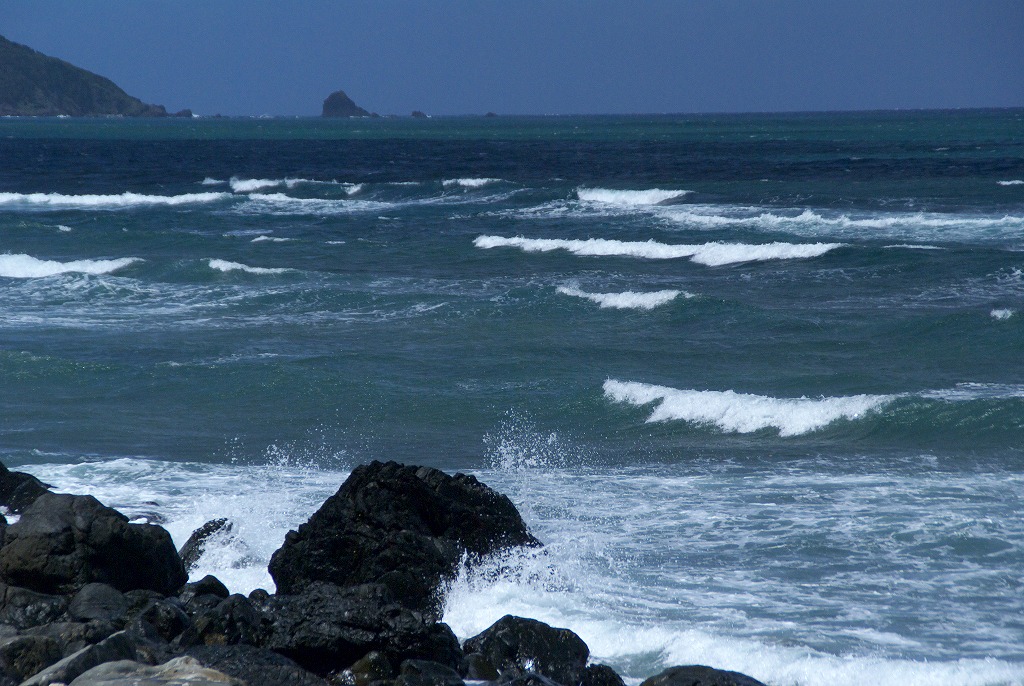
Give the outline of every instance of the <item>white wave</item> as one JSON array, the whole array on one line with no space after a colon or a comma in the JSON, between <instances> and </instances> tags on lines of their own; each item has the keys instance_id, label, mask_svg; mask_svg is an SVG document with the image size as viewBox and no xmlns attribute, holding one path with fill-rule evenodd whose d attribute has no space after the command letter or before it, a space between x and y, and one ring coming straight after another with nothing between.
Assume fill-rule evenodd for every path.
<instances>
[{"instance_id":1,"label":"white wave","mask_svg":"<svg viewBox=\"0 0 1024 686\"><path fill-rule=\"evenodd\" d=\"M1008 319L1014 315L1015 311L1011 309L993 309L990 313L991 317L997 320L1004 320Z\"/></svg>"},{"instance_id":2,"label":"white wave","mask_svg":"<svg viewBox=\"0 0 1024 686\"><path fill-rule=\"evenodd\" d=\"M474 244L477 248L517 247L527 252L543 252L562 249L581 256L624 256L651 259L666 259L689 258L694 262L710 266L717 266L744 262L817 257L843 245L839 243L794 244L777 242L764 244L721 243L717 242L695 245L667 244L652 241L622 241L606 239L567 240L561 239L529 239L521 236L510 238L483 235L476 238Z\"/></svg>"},{"instance_id":3,"label":"white wave","mask_svg":"<svg viewBox=\"0 0 1024 686\"><path fill-rule=\"evenodd\" d=\"M171 196L149 195L128 192L117 195L67 195L55 193L0 193L0 205L24 205L36 207L77 208L97 209L153 205L166 205L170 206L190 204L200 204L220 201L231 196L226 193L196 193Z\"/></svg>"},{"instance_id":4,"label":"white wave","mask_svg":"<svg viewBox=\"0 0 1024 686\"><path fill-rule=\"evenodd\" d=\"M1024 398L1024 385L984 383L961 383L951 388L920 392L919 397L926 399L950 402L967 402L981 400L996 400L1019 399Z\"/></svg>"},{"instance_id":5,"label":"white wave","mask_svg":"<svg viewBox=\"0 0 1024 686\"><path fill-rule=\"evenodd\" d=\"M276 237L268 235L261 235L252 239L251 242L255 243L258 242L289 242L295 239L290 238L280 237Z\"/></svg>"},{"instance_id":6,"label":"white wave","mask_svg":"<svg viewBox=\"0 0 1024 686\"><path fill-rule=\"evenodd\" d=\"M283 179L241 179L237 177L232 177L229 182L232 191L239 193L247 193L285 185L286 181Z\"/></svg>"},{"instance_id":7,"label":"white wave","mask_svg":"<svg viewBox=\"0 0 1024 686\"><path fill-rule=\"evenodd\" d=\"M893 245L887 245L882 247L886 249L897 249L920 250L944 250L947 249L939 246L910 244L897 244Z\"/></svg>"},{"instance_id":8,"label":"white wave","mask_svg":"<svg viewBox=\"0 0 1024 686\"><path fill-rule=\"evenodd\" d=\"M794 436L818 430L839 419L857 420L866 412L883 407L897 396L879 395L866 395L813 399L805 398L778 398L724 391L679 390L667 387L634 382L623 382L609 379L603 384L604 393L611 401L641 406L658 403L646 422L660 422L678 420L705 425L713 425L726 432L735 433L749 433L769 428L777 428L780 436Z\"/></svg>"},{"instance_id":9,"label":"white wave","mask_svg":"<svg viewBox=\"0 0 1024 686\"><path fill-rule=\"evenodd\" d=\"M442 181L442 185L446 187L457 186L468 188L478 188L490 184L502 182L502 179L494 178L458 178L454 179L447 179Z\"/></svg>"},{"instance_id":10,"label":"white wave","mask_svg":"<svg viewBox=\"0 0 1024 686\"><path fill-rule=\"evenodd\" d=\"M64 225L58 225L57 228L60 232L69 232L73 231L72 227L71 227Z\"/></svg>"},{"instance_id":11,"label":"white wave","mask_svg":"<svg viewBox=\"0 0 1024 686\"><path fill-rule=\"evenodd\" d=\"M224 272L237 271L242 271L254 274L283 274L292 270L285 268L270 268L254 267L234 262L218 259L210 259L209 264L210 268Z\"/></svg>"},{"instance_id":12,"label":"white wave","mask_svg":"<svg viewBox=\"0 0 1024 686\"><path fill-rule=\"evenodd\" d=\"M618 190L598 188L580 188L575 191L580 201L589 202L595 202L627 206L637 206L656 205L671 200L680 198L693 192L688 190L665 190L656 188L644 190Z\"/></svg>"},{"instance_id":13,"label":"white wave","mask_svg":"<svg viewBox=\"0 0 1024 686\"><path fill-rule=\"evenodd\" d=\"M694 295L677 290L664 290L652 292L639 292L629 291L618 293L589 293L573 287L560 286L556 291L562 294L589 300L600 305L601 308L629 309L640 309L649 310L672 301L681 294L688 298Z\"/></svg>"},{"instance_id":14,"label":"white wave","mask_svg":"<svg viewBox=\"0 0 1024 686\"><path fill-rule=\"evenodd\" d=\"M343 240L334 240L324 242L328 245L343 245L347 242Z\"/></svg>"},{"instance_id":15,"label":"white wave","mask_svg":"<svg viewBox=\"0 0 1024 686\"><path fill-rule=\"evenodd\" d=\"M0 277L13 278L41 278L65 273L104 274L119 270L142 259L133 257L105 260L77 260L66 262L62 262L50 260L41 260L26 254L2 254L0 258Z\"/></svg>"},{"instance_id":16,"label":"white wave","mask_svg":"<svg viewBox=\"0 0 1024 686\"><path fill-rule=\"evenodd\" d=\"M201 183L201 185L207 186L222 185L228 183L227 181L210 177L205 177Z\"/></svg>"},{"instance_id":17,"label":"white wave","mask_svg":"<svg viewBox=\"0 0 1024 686\"><path fill-rule=\"evenodd\" d=\"M321 215L332 215L374 211L393 208L394 204L365 200L310 198L295 198L282 193L273 193L267 194L253 193L248 195L249 202L235 209L239 212L246 213L292 215L310 214Z\"/></svg>"},{"instance_id":18,"label":"white wave","mask_svg":"<svg viewBox=\"0 0 1024 686\"><path fill-rule=\"evenodd\" d=\"M1013 180L997 181L998 185L1005 186L1009 186L1024 185L1024 180L1015 179Z\"/></svg>"}]
</instances>

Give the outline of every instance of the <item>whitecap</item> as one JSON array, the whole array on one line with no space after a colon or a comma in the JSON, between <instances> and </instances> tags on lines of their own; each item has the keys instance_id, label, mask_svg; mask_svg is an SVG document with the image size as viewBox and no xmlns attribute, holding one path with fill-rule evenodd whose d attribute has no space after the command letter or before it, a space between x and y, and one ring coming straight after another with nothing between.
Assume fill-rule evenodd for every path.
<instances>
[{"instance_id":1,"label":"whitecap","mask_svg":"<svg viewBox=\"0 0 1024 686\"><path fill-rule=\"evenodd\" d=\"M661 422L677 420L703 425L712 425L727 433L749 433L775 427L783 437L800 435L818 430L839 419L853 420L894 400L897 396L885 395L859 395L842 397L802 398L779 398L726 391L677 390L669 387L633 382L623 382L609 379L603 385L604 394L612 401L640 406L657 403L646 422Z\"/></svg>"},{"instance_id":2,"label":"whitecap","mask_svg":"<svg viewBox=\"0 0 1024 686\"><path fill-rule=\"evenodd\" d=\"M290 238L280 237L276 237L268 235L259 235L250 241L254 243L259 242L289 242L295 239Z\"/></svg>"},{"instance_id":3,"label":"whitecap","mask_svg":"<svg viewBox=\"0 0 1024 686\"><path fill-rule=\"evenodd\" d=\"M481 235L474 240L474 245L479 248L516 247L528 252L545 252L559 249L566 250L580 256L623 256L650 259L667 259L690 258L693 262L710 266L717 266L744 262L817 257L843 245L839 243L796 244L777 242L766 244L751 244L714 242L694 245L666 244L653 241L623 241L604 239L569 240L561 239L531 239L520 236L511 238Z\"/></svg>"},{"instance_id":4,"label":"whitecap","mask_svg":"<svg viewBox=\"0 0 1024 686\"><path fill-rule=\"evenodd\" d=\"M126 192L118 195L67 195L55 193L0 193L0 205L25 205L35 207L46 207L96 209L120 208L151 205L166 205L170 206L190 204L200 204L220 201L231 196L226 193L194 193L171 196L149 195Z\"/></svg>"},{"instance_id":5,"label":"whitecap","mask_svg":"<svg viewBox=\"0 0 1024 686\"><path fill-rule=\"evenodd\" d=\"M231 189L236 193L245 193L272 188L285 185L286 181L283 179L243 179L236 177L232 177L229 182Z\"/></svg>"},{"instance_id":6,"label":"whitecap","mask_svg":"<svg viewBox=\"0 0 1024 686\"><path fill-rule=\"evenodd\" d=\"M442 185L445 187L458 186L466 188L478 188L487 185L502 182L502 179L494 178L457 178L453 179L447 179L442 181Z\"/></svg>"},{"instance_id":7,"label":"whitecap","mask_svg":"<svg viewBox=\"0 0 1024 686\"><path fill-rule=\"evenodd\" d=\"M201 185L207 186L222 185L228 183L227 181L210 177L205 177L201 183Z\"/></svg>"},{"instance_id":8,"label":"whitecap","mask_svg":"<svg viewBox=\"0 0 1024 686\"><path fill-rule=\"evenodd\" d=\"M627 309L639 309L650 310L670 302L681 294L688 298L694 295L677 290L663 290L652 292L641 292L627 291L619 293L594 293L586 292L574 287L560 286L556 291L562 294L585 299L598 304L602 308Z\"/></svg>"},{"instance_id":9,"label":"whitecap","mask_svg":"<svg viewBox=\"0 0 1024 686\"><path fill-rule=\"evenodd\" d=\"M224 272L237 271L241 271L254 274L281 274L292 270L285 268L272 268L254 267L239 263L218 259L210 259L209 264L210 268Z\"/></svg>"},{"instance_id":10,"label":"whitecap","mask_svg":"<svg viewBox=\"0 0 1024 686\"><path fill-rule=\"evenodd\" d=\"M65 273L104 274L119 270L142 259L133 257L102 260L77 260L66 262L39 259L26 254L2 254L0 258L0 277L15 278L41 278Z\"/></svg>"},{"instance_id":11,"label":"whitecap","mask_svg":"<svg viewBox=\"0 0 1024 686\"><path fill-rule=\"evenodd\" d=\"M991 310L990 315L993 318L997 320L1006 320L1013 316L1015 312L1014 310L1005 308L995 309Z\"/></svg>"},{"instance_id":12,"label":"whitecap","mask_svg":"<svg viewBox=\"0 0 1024 686\"><path fill-rule=\"evenodd\" d=\"M620 190L597 188L580 188L576 190L579 201L604 203L616 205L633 206L653 205L680 198L693 192L688 190L665 190L656 188L644 190Z\"/></svg>"},{"instance_id":13,"label":"whitecap","mask_svg":"<svg viewBox=\"0 0 1024 686\"><path fill-rule=\"evenodd\" d=\"M1009 186L1024 185L1024 180L1014 179L1016 180L1011 180L997 181L998 185L1003 186Z\"/></svg>"},{"instance_id":14,"label":"whitecap","mask_svg":"<svg viewBox=\"0 0 1024 686\"><path fill-rule=\"evenodd\" d=\"M69 232L73 231L72 227L71 227L64 225L58 225L56 228L61 232Z\"/></svg>"}]
</instances>

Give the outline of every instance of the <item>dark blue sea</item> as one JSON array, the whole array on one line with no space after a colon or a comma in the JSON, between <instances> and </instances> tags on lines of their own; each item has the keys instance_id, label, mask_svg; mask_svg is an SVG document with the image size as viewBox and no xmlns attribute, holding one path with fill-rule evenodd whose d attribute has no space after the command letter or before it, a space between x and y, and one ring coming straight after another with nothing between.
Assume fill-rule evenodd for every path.
<instances>
[{"instance_id":1,"label":"dark blue sea","mask_svg":"<svg viewBox=\"0 0 1024 686\"><path fill-rule=\"evenodd\" d=\"M137 519L164 523L178 544L209 518L229 516L236 530L205 556L197 574L215 573L237 592L274 587L265 567L270 555L361 462L389 459L472 473L512 497L546 550L465 572L451 587L444 617L460 637L471 636L508 612L570 628L633 683L671 664L706 663L785 686L1024 684L1024 110L828 114L319 120L315 119L0 119L0 460L69 492L91 493Z\"/></svg>"}]
</instances>

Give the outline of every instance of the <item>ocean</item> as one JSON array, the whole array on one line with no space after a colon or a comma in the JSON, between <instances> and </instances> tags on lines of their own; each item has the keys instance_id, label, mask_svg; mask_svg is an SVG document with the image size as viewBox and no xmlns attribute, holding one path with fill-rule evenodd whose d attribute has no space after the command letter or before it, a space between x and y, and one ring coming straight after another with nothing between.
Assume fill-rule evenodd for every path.
<instances>
[{"instance_id":1,"label":"ocean","mask_svg":"<svg viewBox=\"0 0 1024 686\"><path fill-rule=\"evenodd\" d=\"M0 460L68 492L92 494L137 520L163 523L179 545L205 520L228 516L236 526L207 553L195 574L215 573L235 592L275 588L265 568L271 554L359 464L378 458L471 473L510 497L546 548L464 571L449 589L444 619L465 639L509 612L572 629L632 684L673 664L709 664L784 686L1024 684L1024 110L821 114L391 119L0 119Z\"/></svg>"}]
</instances>

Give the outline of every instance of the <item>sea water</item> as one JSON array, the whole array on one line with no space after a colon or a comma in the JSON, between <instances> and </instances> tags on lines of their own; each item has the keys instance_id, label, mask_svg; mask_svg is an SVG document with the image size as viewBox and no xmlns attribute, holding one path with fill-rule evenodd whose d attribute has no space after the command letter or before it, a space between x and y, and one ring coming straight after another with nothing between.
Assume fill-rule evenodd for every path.
<instances>
[{"instance_id":1,"label":"sea water","mask_svg":"<svg viewBox=\"0 0 1024 686\"><path fill-rule=\"evenodd\" d=\"M163 523L179 545L209 518L229 517L235 529L215 541L194 574L216 573L235 592L274 587L265 567L271 554L361 462L389 459L469 472L511 497L545 547L462 572L449 589L444 619L464 639L510 612L572 629L632 683L672 664L701 663L744 672L771 684L1023 684L1024 676L1024 111L982 111L730 116L436 118L431 120L202 119L182 121L3 119L0 132L0 460L70 493L91 493L137 520Z\"/></svg>"}]
</instances>

